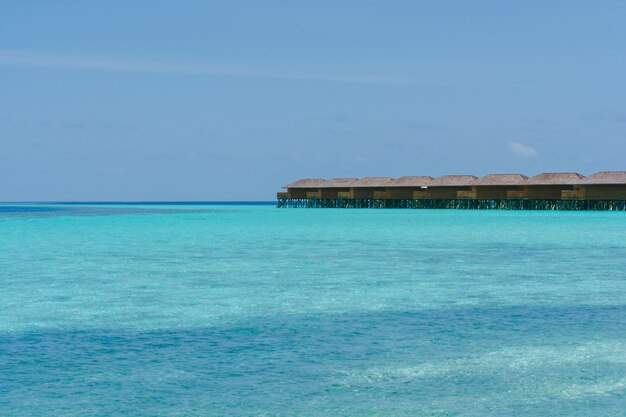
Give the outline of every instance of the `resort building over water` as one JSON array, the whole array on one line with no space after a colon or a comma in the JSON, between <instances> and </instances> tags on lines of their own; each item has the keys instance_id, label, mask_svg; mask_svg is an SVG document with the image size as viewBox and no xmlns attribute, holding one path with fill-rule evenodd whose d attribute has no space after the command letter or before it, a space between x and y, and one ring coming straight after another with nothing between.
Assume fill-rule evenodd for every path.
<instances>
[{"instance_id":1,"label":"resort building over water","mask_svg":"<svg viewBox=\"0 0 626 417\"><path fill-rule=\"evenodd\" d=\"M542 173L530 178L521 174L491 174L479 178L471 175L447 175L436 178L428 176L411 176L396 178L383 177L319 179L302 179L285 185L286 191L277 193L278 207L381 208L436 208L491 209L560 210L626 210L626 171L596 172L587 177L577 173Z\"/></svg>"}]
</instances>

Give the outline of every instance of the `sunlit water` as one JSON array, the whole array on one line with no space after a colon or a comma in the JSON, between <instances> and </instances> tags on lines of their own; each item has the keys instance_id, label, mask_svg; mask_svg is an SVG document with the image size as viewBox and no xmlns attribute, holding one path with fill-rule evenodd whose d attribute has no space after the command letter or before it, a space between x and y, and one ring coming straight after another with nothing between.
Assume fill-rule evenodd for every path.
<instances>
[{"instance_id":1,"label":"sunlit water","mask_svg":"<svg viewBox=\"0 0 626 417\"><path fill-rule=\"evenodd\" d=\"M626 409L626 213L420 210L276 209L271 206L221 205L0 205L0 416L105 416L332 415L623 416Z\"/></svg>"}]
</instances>

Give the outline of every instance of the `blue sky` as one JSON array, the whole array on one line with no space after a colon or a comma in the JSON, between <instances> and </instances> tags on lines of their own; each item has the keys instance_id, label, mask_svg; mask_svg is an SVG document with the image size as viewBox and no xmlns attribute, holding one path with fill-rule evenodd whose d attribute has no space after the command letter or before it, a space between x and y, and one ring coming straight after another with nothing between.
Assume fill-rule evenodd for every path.
<instances>
[{"instance_id":1,"label":"blue sky","mask_svg":"<svg viewBox=\"0 0 626 417\"><path fill-rule=\"evenodd\" d=\"M507 173L517 172L572 171L589 174L599 170L626 170L626 2L622 1L341 1L18 1L0 0L0 201L85 200L271 200L282 185L298 178Z\"/></svg>"}]
</instances>

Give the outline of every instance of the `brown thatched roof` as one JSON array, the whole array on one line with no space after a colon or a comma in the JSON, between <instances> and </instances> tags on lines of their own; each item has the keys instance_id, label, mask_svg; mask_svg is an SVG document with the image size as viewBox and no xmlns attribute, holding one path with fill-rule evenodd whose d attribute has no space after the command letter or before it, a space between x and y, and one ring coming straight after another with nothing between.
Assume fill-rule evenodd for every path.
<instances>
[{"instance_id":1,"label":"brown thatched roof","mask_svg":"<svg viewBox=\"0 0 626 417\"><path fill-rule=\"evenodd\" d=\"M350 185L353 187L383 187L391 185L395 180L389 177L364 177L366 178L359 179L355 181Z\"/></svg>"},{"instance_id":2,"label":"brown thatched roof","mask_svg":"<svg viewBox=\"0 0 626 417\"><path fill-rule=\"evenodd\" d=\"M530 178L520 174L490 174L480 178L470 175L446 175L434 179L429 176L406 176L395 179L387 177L368 177L360 179L352 178L335 178L330 180L318 179L303 179L287 184L283 188L336 188L359 187L415 187L432 186L513 185L565 185L588 184L626 184L626 171L602 171L587 177L577 173L542 173Z\"/></svg>"},{"instance_id":3,"label":"brown thatched roof","mask_svg":"<svg viewBox=\"0 0 626 417\"><path fill-rule=\"evenodd\" d=\"M328 188L332 187L339 188L351 187L357 180L356 178L334 178L330 180L329 180L325 183L324 187Z\"/></svg>"},{"instance_id":4,"label":"brown thatched roof","mask_svg":"<svg viewBox=\"0 0 626 417\"><path fill-rule=\"evenodd\" d=\"M602 171L594 174L586 178L585 183L590 184L626 184L626 171Z\"/></svg>"},{"instance_id":5,"label":"brown thatched roof","mask_svg":"<svg viewBox=\"0 0 626 417\"><path fill-rule=\"evenodd\" d=\"M490 174L480 178L475 185L494 185L492 186L501 185L520 185L525 184L526 180L528 180L527 176L520 174Z\"/></svg>"},{"instance_id":6,"label":"brown thatched roof","mask_svg":"<svg viewBox=\"0 0 626 417\"><path fill-rule=\"evenodd\" d=\"M431 186L469 186L474 184L478 179L476 176L470 175L447 175L436 178L432 181Z\"/></svg>"},{"instance_id":7,"label":"brown thatched roof","mask_svg":"<svg viewBox=\"0 0 626 417\"><path fill-rule=\"evenodd\" d=\"M433 178L429 176L404 176L394 180L392 185L395 187L415 187L428 186L433 182Z\"/></svg>"},{"instance_id":8,"label":"brown thatched roof","mask_svg":"<svg viewBox=\"0 0 626 417\"><path fill-rule=\"evenodd\" d=\"M580 174L576 173L542 173L530 178L527 182L527 184L532 185L568 185L581 184L586 177Z\"/></svg>"},{"instance_id":9,"label":"brown thatched roof","mask_svg":"<svg viewBox=\"0 0 626 417\"><path fill-rule=\"evenodd\" d=\"M321 179L301 179L283 186L283 188L313 188L326 187L328 182L327 180Z\"/></svg>"}]
</instances>

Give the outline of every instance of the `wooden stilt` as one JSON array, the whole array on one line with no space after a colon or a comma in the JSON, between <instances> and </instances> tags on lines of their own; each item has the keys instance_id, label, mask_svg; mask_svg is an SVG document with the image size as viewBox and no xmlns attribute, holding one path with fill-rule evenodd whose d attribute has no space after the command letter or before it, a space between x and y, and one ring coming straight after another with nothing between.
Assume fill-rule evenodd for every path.
<instances>
[{"instance_id":1,"label":"wooden stilt","mask_svg":"<svg viewBox=\"0 0 626 417\"><path fill-rule=\"evenodd\" d=\"M518 199L485 200L473 199L361 199L354 199L338 198L334 199L306 198L295 199L291 198L279 198L277 202L277 208L401 208L424 209L468 209L491 210L565 210L626 211L626 200L540 200Z\"/></svg>"}]
</instances>

